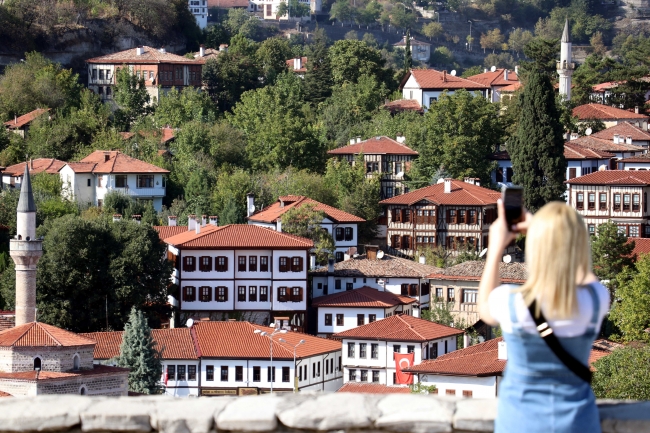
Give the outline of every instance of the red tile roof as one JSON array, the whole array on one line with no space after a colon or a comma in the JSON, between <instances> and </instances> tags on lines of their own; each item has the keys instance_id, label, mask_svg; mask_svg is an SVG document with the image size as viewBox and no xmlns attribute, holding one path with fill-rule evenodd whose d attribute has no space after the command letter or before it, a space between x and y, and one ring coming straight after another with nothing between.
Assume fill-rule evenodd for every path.
<instances>
[{"instance_id":1,"label":"red tile roof","mask_svg":"<svg viewBox=\"0 0 650 433\"><path fill-rule=\"evenodd\" d=\"M650 171L611 170L605 170L592 173L566 181L567 184L586 185L650 185Z\"/></svg>"},{"instance_id":2,"label":"red tile roof","mask_svg":"<svg viewBox=\"0 0 650 433\"><path fill-rule=\"evenodd\" d=\"M650 133L628 122L621 122L616 125L601 131L591 134L591 137L603 139L612 141L614 139L614 135L618 134L620 137L624 138L630 136L632 140L643 141L650 141Z\"/></svg>"},{"instance_id":3,"label":"red tile roof","mask_svg":"<svg viewBox=\"0 0 650 433\"><path fill-rule=\"evenodd\" d=\"M152 226L157 231L159 236L161 240L164 240L171 237L176 235L182 233L189 231L187 226Z\"/></svg>"},{"instance_id":4,"label":"red tile roof","mask_svg":"<svg viewBox=\"0 0 650 433\"><path fill-rule=\"evenodd\" d=\"M375 260L367 258L365 254L340 262L334 264L334 276L360 277L381 278L426 278L426 276L439 270L437 267L420 263L413 260L406 259L384 254L383 258ZM327 266L311 271L312 275L328 274Z\"/></svg>"},{"instance_id":5,"label":"red tile roof","mask_svg":"<svg viewBox=\"0 0 650 433\"><path fill-rule=\"evenodd\" d=\"M83 369L76 371L63 372L49 371L42 371L38 372L33 370L9 373L7 372L0 372L0 379L23 380L33 381L34 380L44 381L49 380L65 379L77 377L106 374L123 373L128 373L130 369L103 365L94 365L92 369Z\"/></svg>"},{"instance_id":6,"label":"red tile roof","mask_svg":"<svg viewBox=\"0 0 650 433\"><path fill-rule=\"evenodd\" d=\"M616 162L623 163L650 163L650 154L645 154L637 155L620 159Z\"/></svg>"},{"instance_id":7,"label":"red tile roof","mask_svg":"<svg viewBox=\"0 0 650 433\"><path fill-rule=\"evenodd\" d=\"M273 328L258 325L247 322L197 322L193 325L192 330L198 349L200 357L217 358L252 359L268 359L270 355L270 343L268 338L254 333L256 329L269 333L274 332ZM301 339L306 342L297 347L295 356L299 359L341 350L342 342L289 331L283 334L278 334L274 337L273 354L274 359L293 359L293 347L297 345ZM287 343L279 343L279 338L284 339Z\"/></svg>"},{"instance_id":8,"label":"red tile roof","mask_svg":"<svg viewBox=\"0 0 650 433\"><path fill-rule=\"evenodd\" d=\"M9 129L18 129L30 123L34 120L39 117L43 114L50 111L50 108L44 109L39 108L28 113L6 122L3 124Z\"/></svg>"},{"instance_id":9,"label":"red tile roof","mask_svg":"<svg viewBox=\"0 0 650 433\"><path fill-rule=\"evenodd\" d=\"M60 169L66 164L66 162L52 158L37 158L29 162L30 165L30 174L37 174L43 172L51 174L57 174ZM25 166L28 162L20 162L22 163L15 164L8 167L3 171L3 174L15 177L22 177L25 170Z\"/></svg>"},{"instance_id":10,"label":"red tile roof","mask_svg":"<svg viewBox=\"0 0 650 433\"><path fill-rule=\"evenodd\" d=\"M105 151L97 150L81 160L81 162L96 164L92 171L95 173L169 173L169 171L129 156L119 151Z\"/></svg>"},{"instance_id":11,"label":"red tile roof","mask_svg":"<svg viewBox=\"0 0 650 433\"><path fill-rule=\"evenodd\" d=\"M390 292L382 291L369 287L365 286L360 288L318 297L312 300L312 307L347 307L370 308L387 308L415 303L417 300L406 296L397 295Z\"/></svg>"},{"instance_id":12,"label":"red tile roof","mask_svg":"<svg viewBox=\"0 0 650 433\"><path fill-rule=\"evenodd\" d=\"M520 82L516 82L516 83L511 84L500 89L501 92L514 92L522 88L523 86L524 85Z\"/></svg>"},{"instance_id":13,"label":"red tile roof","mask_svg":"<svg viewBox=\"0 0 650 433\"><path fill-rule=\"evenodd\" d=\"M333 338L342 339L346 338L361 339L368 339L384 341L399 341L422 342L464 334L463 330L454 328L411 316L407 315L395 315L390 317L345 331L337 333L332 335Z\"/></svg>"},{"instance_id":14,"label":"red tile roof","mask_svg":"<svg viewBox=\"0 0 650 433\"><path fill-rule=\"evenodd\" d=\"M650 238L645 238L629 237L628 242L634 241L635 246L630 256L636 256L638 261L640 259L641 255L650 253Z\"/></svg>"},{"instance_id":15,"label":"red tile roof","mask_svg":"<svg viewBox=\"0 0 650 433\"><path fill-rule=\"evenodd\" d=\"M448 73L439 71L432 69L413 69L402 79L400 86L402 89L412 74L421 89L432 90L462 89L473 90L485 90L490 88L489 86L465 79L458 76L453 76Z\"/></svg>"},{"instance_id":16,"label":"red tile roof","mask_svg":"<svg viewBox=\"0 0 650 433\"><path fill-rule=\"evenodd\" d=\"M573 110L573 115L577 117L581 120L591 119L610 120L639 119L648 119L648 116L617 108L601 104L593 103L576 106Z\"/></svg>"},{"instance_id":17,"label":"red tile roof","mask_svg":"<svg viewBox=\"0 0 650 433\"><path fill-rule=\"evenodd\" d=\"M155 342L155 349L161 352L162 359L168 360L175 359L198 359L197 353L194 344L189 328L175 328L171 329L156 329L152 330L152 336ZM100 332L80 334L97 342L94 351L94 359L110 359L120 355L120 347L122 343L123 331L114 331L112 332Z\"/></svg>"},{"instance_id":18,"label":"red tile roof","mask_svg":"<svg viewBox=\"0 0 650 433\"><path fill-rule=\"evenodd\" d=\"M95 163L89 162L70 162L66 164L76 173L92 173L96 165Z\"/></svg>"},{"instance_id":19,"label":"red tile roof","mask_svg":"<svg viewBox=\"0 0 650 433\"><path fill-rule=\"evenodd\" d=\"M410 387L396 386L389 386L376 383L348 382L347 381L337 392L365 393L370 394L407 394L411 393Z\"/></svg>"},{"instance_id":20,"label":"red tile roof","mask_svg":"<svg viewBox=\"0 0 650 433\"><path fill-rule=\"evenodd\" d=\"M497 69L493 72L491 71L482 73L468 77L467 79L486 86L508 86L519 83L519 79L516 73L512 70L508 70L508 78L509 79L505 80L505 68Z\"/></svg>"},{"instance_id":21,"label":"red tile roof","mask_svg":"<svg viewBox=\"0 0 650 433\"><path fill-rule=\"evenodd\" d=\"M565 159L570 160L602 159L612 158L616 156L611 153L597 149L593 149L575 144L571 141L569 141L564 143L564 153Z\"/></svg>"},{"instance_id":22,"label":"red tile roof","mask_svg":"<svg viewBox=\"0 0 650 433\"><path fill-rule=\"evenodd\" d=\"M444 193L444 182L442 182L381 201L380 203L385 205L396 204L410 205L425 200L440 205L473 205L482 206L495 204L502 195L498 192L491 190L465 182L456 180L451 180L451 193Z\"/></svg>"},{"instance_id":23,"label":"red tile roof","mask_svg":"<svg viewBox=\"0 0 650 433\"><path fill-rule=\"evenodd\" d=\"M636 145L623 143L614 143L613 140L606 140L589 136L583 136L574 140L570 140L569 143L574 146L579 146L585 148L613 153L618 152L628 152L632 151L637 152L644 152L644 148Z\"/></svg>"},{"instance_id":24,"label":"red tile roof","mask_svg":"<svg viewBox=\"0 0 650 433\"><path fill-rule=\"evenodd\" d=\"M418 152L414 151L404 144L385 136L378 136L362 141L358 143L352 144L339 148L328 151L328 154L335 155L354 155L362 153L365 154L383 154L406 155L417 156Z\"/></svg>"},{"instance_id":25,"label":"red tile roof","mask_svg":"<svg viewBox=\"0 0 650 433\"><path fill-rule=\"evenodd\" d=\"M113 64L132 64L136 63L141 64L157 64L164 63L187 64L193 64L202 63L197 60L188 58L167 52L163 53L158 49L143 45L144 53L138 56L135 48L121 51L98 57L93 58L86 60L86 63Z\"/></svg>"},{"instance_id":26,"label":"red tile roof","mask_svg":"<svg viewBox=\"0 0 650 433\"><path fill-rule=\"evenodd\" d=\"M308 57L301 57L301 68L297 69L294 69L294 58L290 59L285 62L289 71L297 73L303 73L307 72L307 68L306 65L308 61Z\"/></svg>"},{"instance_id":27,"label":"red tile roof","mask_svg":"<svg viewBox=\"0 0 650 433\"><path fill-rule=\"evenodd\" d=\"M592 86L592 91L602 93L604 93L605 90L609 90L617 87L621 84L626 83L626 80L618 82L618 81L605 82Z\"/></svg>"},{"instance_id":28,"label":"red tile roof","mask_svg":"<svg viewBox=\"0 0 650 433\"><path fill-rule=\"evenodd\" d=\"M0 332L0 347L28 347L51 346L57 346L61 347L94 345L94 341L82 336L57 327L39 322L31 322L6 330Z\"/></svg>"},{"instance_id":29,"label":"red tile roof","mask_svg":"<svg viewBox=\"0 0 650 433\"><path fill-rule=\"evenodd\" d=\"M417 100L409 99L397 99L399 100L392 101L385 103L383 107L388 110L392 113L407 111L414 111L418 112L423 113L424 111Z\"/></svg>"},{"instance_id":30,"label":"red tile roof","mask_svg":"<svg viewBox=\"0 0 650 433\"><path fill-rule=\"evenodd\" d=\"M254 221L271 223L275 222L285 213L292 209L301 207L308 204L315 206L313 210L320 211L326 214L328 218L339 223L356 223L365 222L364 219L304 196L286 196L279 197L278 201L247 218L250 221Z\"/></svg>"},{"instance_id":31,"label":"red tile roof","mask_svg":"<svg viewBox=\"0 0 650 433\"><path fill-rule=\"evenodd\" d=\"M208 224L202 228L198 235L193 229L162 240L168 244L184 248L208 249L231 248L287 248L308 249L313 248L314 244L311 240L266 228L254 225L240 224L233 224L219 227Z\"/></svg>"},{"instance_id":32,"label":"red tile roof","mask_svg":"<svg viewBox=\"0 0 650 433\"><path fill-rule=\"evenodd\" d=\"M442 269L437 272L431 274L426 278L440 280L453 280L480 281L483 271L485 265L485 261L467 261L456 265ZM499 275L502 282L509 283L522 283L526 281L527 275L526 264L517 262L509 263L500 262L499 267Z\"/></svg>"}]
</instances>

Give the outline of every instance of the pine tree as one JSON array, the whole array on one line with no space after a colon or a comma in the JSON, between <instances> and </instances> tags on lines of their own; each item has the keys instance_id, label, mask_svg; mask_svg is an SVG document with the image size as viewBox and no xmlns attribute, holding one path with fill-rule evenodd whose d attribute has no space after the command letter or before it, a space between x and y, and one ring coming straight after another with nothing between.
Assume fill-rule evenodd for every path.
<instances>
[{"instance_id":1,"label":"pine tree","mask_svg":"<svg viewBox=\"0 0 650 433\"><path fill-rule=\"evenodd\" d=\"M635 246L635 242L629 242L625 234L620 232L618 226L611 221L598 226L597 232L597 236L593 238L591 246L592 250L592 260L595 274L602 280L606 280L613 300L617 285L617 275L622 272L624 268L633 266L635 258L631 256L633 250Z\"/></svg>"},{"instance_id":2,"label":"pine tree","mask_svg":"<svg viewBox=\"0 0 650 433\"><path fill-rule=\"evenodd\" d=\"M408 29L406 33L406 43L405 47L404 64L404 72L405 74L409 72L412 66L412 58L410 38L410 29Z\"/></svg>"},{"instance_id":3,"label":"pine tree","mask_svg":"<svg viewBox=\"0 0 650 433\"><path fill-rule=\"evenodd\" d=\"M534 212L550 201L563 200L563 195L566 189L563 183L567 165L564 155L564 144L563 131L552 85L547 75L540 71L533 71L529 76L529 80L521 97L520 102L521 109L517 131L513 141L507 148L512 161L514 174L514 182L524 187L524 204L530 211Z\"/></svg>"},{"instance_id":4,"label":"pine tree","mask_svg":"<svg viewBox=\"0 0 650 433\"><path fill-rule=\"evenodd\" d=\"M148 394L154 394L158 393L160 389L159 384L162 373L162 366L159 353L154 348L154 343L149 326L143 313L134 307L131 311L128 323L125 326L118 365L122 367L126 367L130 369L128 380L129 382L129 390L134 392Z\"/></svg>"},{"instance_id":5,"label":"pine tree","mask_svg":"<svg viewBox=\"0 0 650 433\"><path fill-rule=\"evenodd\" d=\"M333 86L331 66L328 54L327 41L327 37L322 29L316 29L313 43L309 48L307 65L307 70L304 81L304 88L305 100L315 105L326 100L332 93L332 84Z\"/></svg>"}]
</instances>

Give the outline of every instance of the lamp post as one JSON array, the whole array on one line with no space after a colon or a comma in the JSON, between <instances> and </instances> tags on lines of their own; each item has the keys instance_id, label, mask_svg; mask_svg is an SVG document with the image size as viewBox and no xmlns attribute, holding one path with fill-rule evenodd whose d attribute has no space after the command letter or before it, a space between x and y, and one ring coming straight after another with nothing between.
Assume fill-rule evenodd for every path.
<instances>
[{"instance_id":1,"label":"lamp post","mask_svg":"<svg viewBox=\"0 0 650 433\"><path fill-rule=\"evenodd\" d=\"M469 42L469 51L471 51L472 33L472 21L470 20L468 20L468 22L470 25L470 29L469 36L470 38L468 42Z\"/></svg>"},{"instance_id":2,"label":"lamp post","mask_svg":"<svg viewBox=\"0 0 650 433\"><path fill-rule=\"evenodd\" d=\"M270 369L271 373L269 378L270 386L270 392L272 395L273 389L273 383L275 379L275 373L273 369L273 337L277 334L283 334L288 332L286 330L276 329L271 333L266 332L259 329L255 329L253 333L269 338L270 342ZM270 326L274 328L274 323Z\"/></svg>"},{"instance_id":3,"label":"lamp post","mask_svg":"<svg viewBox=\"0 0 650 433\"><path fill-rule=\"evenodd\" d=\"M296 364L296 351L297 347L307 342L303 339L298 342L299 343L294 346L293 347L293 351L294 373L294 392L295 394L298 390L298 378ZM288 344L286 340L285 340L281 338L280 337L279 342L286 344Z\"/></svg>"}]
</instances>

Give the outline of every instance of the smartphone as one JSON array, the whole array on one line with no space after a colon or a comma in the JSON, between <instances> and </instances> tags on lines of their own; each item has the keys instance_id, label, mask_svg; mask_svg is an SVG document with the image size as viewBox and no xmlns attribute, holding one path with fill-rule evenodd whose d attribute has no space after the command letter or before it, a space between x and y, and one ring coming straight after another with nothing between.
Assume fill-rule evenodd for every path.
<instances>
[{"instance_id":1,"label":"smartphone","mask_svg":"<svg viewBox=\"0 0 650 433\"><path fill-rule=\"evenodd\" d=\"M512 226L522 221L523 219L523 188L519 186L503 186L502 191L502 199L505 207L505 211L508 228L510 231Z\"/></svg>"}]
</instances>

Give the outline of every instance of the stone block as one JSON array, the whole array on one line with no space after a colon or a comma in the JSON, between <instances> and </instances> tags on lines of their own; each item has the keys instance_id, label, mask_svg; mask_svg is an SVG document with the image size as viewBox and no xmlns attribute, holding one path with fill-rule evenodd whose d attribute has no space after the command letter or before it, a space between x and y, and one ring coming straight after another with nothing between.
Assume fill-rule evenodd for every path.
<instances>
[{"instance_id":1,"label":"stone block","mask_svg":"<svg viewBox=\"0 0 650 433\"><path fill-rule=\"evenodd\" d=\"M223 397L224 398L172 399L166 399L155 402L155 410L152 414L151 423L155 430L161 433L208 433L214 429L215 419L227 404L231 403L234 399Z\"/></svg>"},{"instance_id":2,"label":"stone block","mask_svg":"<svg viewBox=\"0 0 650 433\"><path fill-rule=\"evenodd\" d=\"M323 431L328 430L337 430L360 429L371 427L380 414L377 404L381 397L367 394L343 393L334 393L312 396L288 408L282 408L278 410L278 420L287 427L296 429L317 430Z\"/></svg>"},{"instance_id":3,"label":"stone block","mask_svg":"<svg viewBox=\"0 0 650 433\"><path fill-rule=\"evenodd\" d=\"M7 432L44 431L65 431L80 424L80 413L94 402L90 398L81 396L40 396L38 397L14 398L0 398L0 431Z\"/></svg>"},{"instance_id":4,"label":"stone block","mask_svg":"<svg viewBox=\"0 0 650 433\"><path fill-rule=\"evenodd\" d=\"M605 433L629 433L650 432L650 401L625 401L605 400L598 402L602 432Z\"/></svg>"},{"instance_id":5,"label":"stone block","mask_svg":"<svg viewBox=\"0 0 650 433\"><path fill-rule=\"evenodd\" d=\"M215 417L218 430L243 431L257 432L264 431L274 431L277 426L276 409L282 398L274 395L265 395L261 396L248 396L240 397L231 402Z\"/></svg>"},{"instance_id":6,"label":"stone block","mask_svg":"<svg viewBox=\"0 0 650 433\"><path fill-rule=\"evenodd\" d=\"M81 421L82 431L86 432L93 431L107 431L120 432L124 431L135 432L148 432L152 430L151 418L151 414L155 412L155 404L160 400L167 399L167 397L160 396L134 398L130 397L123 397L97 400L84 411L81 414Z\"/></svg>"},{"instance_id":7,"label":"stone block","mask_svg":"<svg viewBox=\"0 0 650 433\"><path fill-rule=\"evenodd\" d=\"M396 394L387 396L380 400L378 405L381 415L374 424L379 428L395 432L424 433L451 432L456 399L423 395Z\"/></svg>"},{"instance_id":8,"label":"stone block","mask_svg":"<svg viewBox=\"0 0 650 433\"><path fill-rule=\"evenodd\" d=\"M497 399L463 399L456 402L456 410L453 419L453 425L454 429L472 432L494 432L494 422L497 412Z\"/></svg>"}]
</instances>

